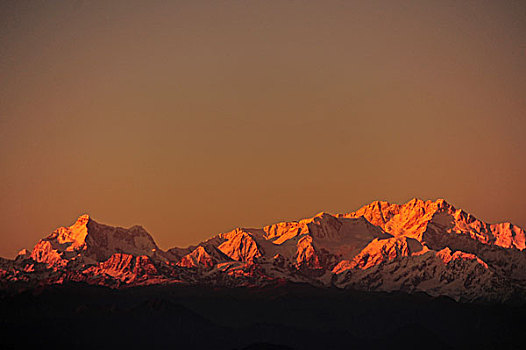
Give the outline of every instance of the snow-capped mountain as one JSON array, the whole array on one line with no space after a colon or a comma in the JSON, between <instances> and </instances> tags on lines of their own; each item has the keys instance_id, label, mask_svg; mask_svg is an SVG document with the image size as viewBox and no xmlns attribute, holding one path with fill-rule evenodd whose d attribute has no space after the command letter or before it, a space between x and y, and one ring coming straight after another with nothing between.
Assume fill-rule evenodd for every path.
<instances>
[{"instance_id":1,"label":"snow-capped mountain","mask_svg":"<svg viewBox=\"0 0 526 350\"><path fill-rule=\"evenodd\" d=\"M444 295L463 301L485 300L502 301L524 297L526 289L526 234L524 230L510 223L488 224L440 199L436 201L414 199L402 205L376 201L351 213L334 215L324 213L295 222L282 222L257 229L241 228L217 235L192 247L161 250L150 235L139 225L127 229L99 224L86 215L81 216L72 226L59 228L36 244L32 251L22 250L16 260L0 260L1 285L5 287L16 285L28 286L77 281L116 287L157 283L180 283L231 286L259 286L290 281L309 283L316 286L378 291L424 292L434 296Z\"/></svg>"},{"instance_id":2,"label":"snow-capped mountain","mask_svg":"<svg viewBox=\"0 0 526 350\"><path fill-rule=\"evenodd\" d=\"M134 226L128 229L100 224L90 219L88 215L81 215L72 226L59 228L45 238L39 241L32 251L30 257L37 262L45 263L49 266L65 266L69 263L78 259L85 263L91 263L106 260L116 253L124 253L134 255L144 255L150 257L156 255L159 249L151 236L140 226Z\"/></svg>"}]
</instances>

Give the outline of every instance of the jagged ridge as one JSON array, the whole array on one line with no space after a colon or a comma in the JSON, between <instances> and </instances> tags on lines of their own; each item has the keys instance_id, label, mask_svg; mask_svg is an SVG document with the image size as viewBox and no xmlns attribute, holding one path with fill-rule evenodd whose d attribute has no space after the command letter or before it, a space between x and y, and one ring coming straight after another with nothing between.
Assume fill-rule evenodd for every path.
<instances>
[{"instance_id":1,"label":"jagged ridge","mask_svg":"<svg viewBox=\"0 0 526 350\"><path fill-rule=\"evenodd\" d=\"M283 222L256 229L239 228L218 235L193 247L161 250L143 227L135 226L127 229L99 224L86 215L81 216L72 226L59 228L36 244L32 251L22 251L14 261L0 261L0 274L3 287L22 281L29 285L56 283L72 280L117 287L121 286L156 283L193 283L229 286L259 286L282 281L306 282L318 286L388 291L402 290L408 292L423 291L431 295L447 295L458 300L507 300L526 291L526 275L525 230L510 223L488 224L440 199L435 201L414 199L402 205L376 201L351 213L334 215L321 213L311 218L293 222Z\"/></svg>"}]
</instances>

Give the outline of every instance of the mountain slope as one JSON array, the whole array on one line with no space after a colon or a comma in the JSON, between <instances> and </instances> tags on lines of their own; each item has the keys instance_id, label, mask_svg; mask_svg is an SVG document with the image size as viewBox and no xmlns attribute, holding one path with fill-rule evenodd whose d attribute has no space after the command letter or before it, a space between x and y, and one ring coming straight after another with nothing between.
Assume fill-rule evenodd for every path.
<instances>
[{"instance_id":1,"label":"mountain slope","mask_svg":"<svg viewBox=\"0 0 526 350\"><path fill-rule=\"evenodd\" d=\"M81 215L74 224L68 227L60 227L45 238L39 241L29 255L34 261L47 264L51 267L56 266L65 266L74 260L79 260L83 263L93 263L106 260L116 253L123 253L135 256L143 255L158 259L168 259L168 255L161 251L149 233L140 226L134 226L128 229L100 224L91 219L88 215Z\"/></svg>"},{"instance_id":2,"label":"mountain slope","mask_svg":"<svg viewBox=\"0 0 526 350\"><path fill-rule=\"evenodd\" d=\"M186 248L173 248L165 252L158 247L151 236L140 225L127 229L99 224L86 215L81 216L72 226L59 228L36 244L32 252L22 251L15 260L0 260L1 285L7 288L11 285L35 286L72 280L115 287L163 283L176 283L224 286L261 286L280 283L284 281L310 283L314 286L379 291L425 292L434 296L444 295L463 301L483 300L504 301L523 297L526 289L526 268L525 231L511 223L488 224L442 200L428 201L414 199L402 205L376 201L351 213L334 215L323 213L299 221L278 223L260 228L237 228L229 232L219 234L194 246Z\"/></svg>"},{"instance_id":3,"label":"mountain slope","mask_svg":"<svg viewBox=\"0 0 526 350\"><path fill-rule=\"evenodd\" d=\"M426 235L430 229L434 229L450 236L454 234L467 236L482 243L499 246L505 248L515 248L523 251L526 247L526 232L521 228L510 223L487 224L461 209L457 209L443 199L435 201L423 201L416 198L402 205L376 201L353 212L340 216L350 218L363 217L373 224L381 228L394 236L404 236L414 238L420 241L432 243L432 239Z\"/></svg>"}]
</instances>

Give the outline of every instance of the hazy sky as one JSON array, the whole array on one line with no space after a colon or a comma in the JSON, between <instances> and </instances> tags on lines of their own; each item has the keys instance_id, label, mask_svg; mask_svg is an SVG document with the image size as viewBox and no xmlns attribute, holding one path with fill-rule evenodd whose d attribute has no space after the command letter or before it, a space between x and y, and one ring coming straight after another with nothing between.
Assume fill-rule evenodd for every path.
<instances>
[{"instance_id":1,"label":"hazy sky","mask_svg":"<svg viewBox=\"0 0 526 350\"><path fill-rule=\"evenodd\" d=\"M433 199L441 197L487 221L510 221L526 227L526 1L130 1L1 1L0 16L0 256L14 256L19 248L29 248L57 227L71 224L80 214L89 213L96 221L122 226L142 224L163 248L187 245L238 226L256 226L311 216L320 211L347 212L376 199L402 203L414 197Z\"/></svg>"}]
</instances>

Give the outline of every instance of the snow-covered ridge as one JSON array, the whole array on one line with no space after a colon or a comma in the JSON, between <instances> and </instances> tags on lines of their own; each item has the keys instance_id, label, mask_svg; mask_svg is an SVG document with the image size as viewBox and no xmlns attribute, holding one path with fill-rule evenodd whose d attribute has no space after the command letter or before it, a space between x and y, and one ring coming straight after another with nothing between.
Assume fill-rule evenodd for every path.
<instances>
[{"instance_id":1,"label":"snow-covered ridge","mask_svg":"<svg viewBox=\"0 0 526 350\"><path fill-rule=\"evenodd\" d=\"M54 231L47 237L38 242L30 255L33 260L53 266L64 266L73 260L82 260L88 263L106 260L116 253L123 253L137 256L142 255L151 257L155 256L161 252L150 234L142 226L134 226L127 229L119 227L115 227L97 223L86 214L79 217L75 223L68 227L61 227Z\"/></svg>"},{"instance_id":2,"label":"snow-covered ridge","mask_svg":"<svg viewBox=\"0 0 526 350\"><path fill-rule=\"evenodd\" d=\"M323 212L313 217L297 221L276 223L262 228L240 228L217 235L192 247L161 250L147 231L138 225L128 228L114 227L98 223L84 214L72 226L59 228L36 244L33 250L21 252L15 261L0 263L0 275L3 284L19 281L34 283L56 283L72 280L115 286L157 283L191 283L256 286L283 281L305 282L320 286L390 291L425 291L432 295L448 295L460 300L491 299L503 300L517 294L522 295L526 289L526 273L525 230L510 223L488 224L442 199L431 201L414 199L404 204L393 204L379 200L350 213L333 215Z\"/></svg>"},{"instance_id":3,"label":"snow-covered ridge","mask_svg":"<svg viewBox=\"0 0 526 350\"><path fill-rule=\"evenodd\" d=\"M524 230L517 226L510 223L487 224L461 209L456 208L443 199L439 199L435 201L424 201L416 198L402 205L376 201L353 212L338 217L363 217L373 224L381 228L394 236L403 236L410 237L420 240L426 240L423 236L430 226L438 227L448 233L464 234L485 244L497 245L506 248L515 248L521 250L526 249L526 235Z\"/></svg>"}]
</instances>

